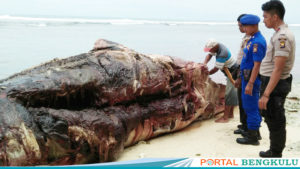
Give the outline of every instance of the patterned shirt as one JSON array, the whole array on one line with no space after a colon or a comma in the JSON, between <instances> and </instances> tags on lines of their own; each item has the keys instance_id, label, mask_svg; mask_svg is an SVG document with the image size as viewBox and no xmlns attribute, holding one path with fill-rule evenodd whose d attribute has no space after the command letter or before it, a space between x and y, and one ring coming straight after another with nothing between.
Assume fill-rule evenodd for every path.
<instances>
[{"instance_id":1,"label":"patterned shirt","mask_svg":"<svg viewBox=\"0 0 300 169\"><path fill-rule=\"evenodd\" d=\"M215 67L221 69L222 71L224 67L231 68L235 63L235 61L231 55L230 51L222 44L220 43L218 43L219 47L218 51L214 55L216 56L216 60Z\"/></svg>"}]
</instances>

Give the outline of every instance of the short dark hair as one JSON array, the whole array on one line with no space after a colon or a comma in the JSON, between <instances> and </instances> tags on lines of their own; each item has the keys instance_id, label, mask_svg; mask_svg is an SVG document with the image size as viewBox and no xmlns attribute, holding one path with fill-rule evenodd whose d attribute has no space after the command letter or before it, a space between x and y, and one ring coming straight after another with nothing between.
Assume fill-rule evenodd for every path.
<instances>
[{"instance_id":1,"label":"short dark hair","mask_svg":"<svg viewBox=\"0 0 300 169\"><path fill-rule=\"evenodd\" d=\"M241 14L237 19L238 22L240 22L241 18L247 14Z\"/></svg>"},{"instance_id":2,"label":"short dark hair","mask_svg":"<svg viewBox=\"0 0 300 169\"><path fill-rule=\"evenodd\" d=\"M263 4L262 6L262 10L268 12L270 12L274 14L277 14L282 21L284 18L285 13L285 9L283 3L279 0L270 0L270 1Z\"/></svg>"}]
</instances>

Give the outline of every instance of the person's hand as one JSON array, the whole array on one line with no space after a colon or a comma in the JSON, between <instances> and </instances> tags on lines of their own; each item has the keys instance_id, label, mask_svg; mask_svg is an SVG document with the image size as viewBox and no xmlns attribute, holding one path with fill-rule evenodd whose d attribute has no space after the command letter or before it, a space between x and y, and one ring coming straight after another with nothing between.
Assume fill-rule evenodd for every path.
<instances>
[{"instance_id":1,"label":"person's hand","mask_svg":"<svg viewBox=\"0 0 300 169\"><path fill-rule=\"evenodd\" d=\"M234 87L235 86L236 88L240 88L241 86L241 78L237 78L235 81Z\"/></svg>"},{"instance_id":2,"label":"person's hand","mask_svg":"<svg viewBox=\"0 0 300 169\"><path fill-rule=\"evenodd\" d=\"M248 82L248 83L245 89L245 94L252 96L253 87L253 83Z\"/></svg>"},{"instance_id":3,"label":"person's hand","mask_svg":"<svg viewBox=\"0 0 300 169\"><path fill-rule=\"evenodd\" d=\"M262 110L267 110L267 104L269 100L269 97L265 95L263 95L259 100L259 108Z\"/></svg>"},{"instance_id":4,"label":"person's hand","mask_svg":"<svg viewBox=\"0 0 300 169\"><path fill-rule=\"evenodd\" d=\"M204 70L202 71L206 74L209 74L209 69L207 65L204 65Z\"/></svg>"}]
</instances>

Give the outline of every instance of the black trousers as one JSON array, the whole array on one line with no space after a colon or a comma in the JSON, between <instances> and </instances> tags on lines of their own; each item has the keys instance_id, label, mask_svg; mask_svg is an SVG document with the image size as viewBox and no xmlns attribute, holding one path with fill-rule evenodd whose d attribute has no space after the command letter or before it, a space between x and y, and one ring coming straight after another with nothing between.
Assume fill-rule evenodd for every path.
<instances>
[{"instance_id":1,"label":"black trousers","mask_svg":"<svg viewBox=\"0 0 300 169\"><path fill-rule=\"evenodd\" d=\"M285 146L286 140L286 121L284 105L286 98L286 97L291 90L292 76L292 74L289 78L282 80L280 80L269 97L269 100L267 104L267 110L263 110L262 109L261 114L265 119L265 121L267 124L270 134L269 139L270 137L270 150L277 153L282 153L283 150ZM261 77L261 82L260 95L262 96L267 86L270 79L270 77L262 76Z\"/></svg>"},{"instance_id":2,"label":"black trousers","mask_svg":"<svg viewBox=\"0 0 300 169\"><path fill-rule=\"evenodd\" d=\"M248 130L247 125L247 116L243 108L242 103L242 95L241 97L242 93L242 88L240 88L242 87L238 88L238 97L239 105L240 117L240 121L242 125L242 128L247 131Z\"/></svg>"}]
</instances>

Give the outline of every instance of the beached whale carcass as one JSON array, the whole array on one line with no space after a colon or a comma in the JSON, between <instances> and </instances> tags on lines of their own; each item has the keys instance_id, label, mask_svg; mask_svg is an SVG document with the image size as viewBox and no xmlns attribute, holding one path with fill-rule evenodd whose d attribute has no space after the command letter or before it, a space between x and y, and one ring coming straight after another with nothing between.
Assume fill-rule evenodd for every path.
<instances>
[{"instance_id":1,"label":"beached whale carcass","mask_svg":"<svg viewBox=\"0 0 300 169\"><path fill-rule=\"evenodd\" d=\"M100 39L95 44L94 49L86 53L64 59L56 59L41 65L24 71L0 81L0 166L39 165L59 165L89 163L111 161L117 158L124 148L142 140L146 140L164 133L180 130L196 120L211 117L214 113L223 110L224 86L215 83L208 76L207 67L201 64L191 62L187 62L167 56L141 54L116 43Z\"/></svg>"}]
</instances>

